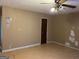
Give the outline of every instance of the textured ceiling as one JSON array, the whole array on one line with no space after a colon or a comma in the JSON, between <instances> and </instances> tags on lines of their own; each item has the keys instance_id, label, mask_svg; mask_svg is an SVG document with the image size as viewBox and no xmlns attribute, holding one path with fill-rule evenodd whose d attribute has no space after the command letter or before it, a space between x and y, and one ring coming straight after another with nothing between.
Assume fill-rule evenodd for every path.
<instances>
[{"instance_id":1,"label":"textured ceiling","mask_svg":"<svg viewBox=\"0 0 79 59\"><path fill-rule=\"evenodd\" d=\"M4 5L16 8L24 9L25 10L29 10L33 11L38 12L49 14L54 14L54 12L50 12L50 10L54 5L54 4L53 0L0 0L0 5ZM63 12L61 13L65 12L63 13L67 12L65 13L70 12L78 11L79 9L79 0L67 0L67 1L63 3L67 4L76 5L78 7L74 9L65 7L59 11ZM50 4L39 4L41 3L52 3ZM65 0L61 0L63 1Z\"/></svg>"}]
</instances>

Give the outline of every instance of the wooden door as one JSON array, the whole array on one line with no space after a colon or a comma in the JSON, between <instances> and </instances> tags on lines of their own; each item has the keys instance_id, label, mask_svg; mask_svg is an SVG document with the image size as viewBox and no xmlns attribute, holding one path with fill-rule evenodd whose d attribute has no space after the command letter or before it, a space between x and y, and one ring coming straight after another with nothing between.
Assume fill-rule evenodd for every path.
<instances>
[{"instance_id":1,"label":"wooden door","mask_svg":"<svg viewBox=\"0 0 79 59\"><path fill-rule=\"evenodd\" d=\"M41 44L46 44L47 40L47 19L42 19L41 26Z\"/></svg>"}]
</instances>

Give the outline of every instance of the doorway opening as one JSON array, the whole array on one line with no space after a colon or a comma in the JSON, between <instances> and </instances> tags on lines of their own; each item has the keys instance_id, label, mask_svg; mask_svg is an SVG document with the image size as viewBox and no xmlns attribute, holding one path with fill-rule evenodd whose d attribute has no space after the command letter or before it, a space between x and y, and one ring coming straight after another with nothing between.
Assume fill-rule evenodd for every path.
<instances>
[{"instance_id":1,"label":"doorway opening","mask_svg":"<svg viewBox=\"0 0 79 59\"><path fill-rule=\"evenodd\" d=\"M41 24L41 44L46 44L47 42L47 19L42 18L44 19L40 20L42 21Z\"/></svg>"}]
</instances>

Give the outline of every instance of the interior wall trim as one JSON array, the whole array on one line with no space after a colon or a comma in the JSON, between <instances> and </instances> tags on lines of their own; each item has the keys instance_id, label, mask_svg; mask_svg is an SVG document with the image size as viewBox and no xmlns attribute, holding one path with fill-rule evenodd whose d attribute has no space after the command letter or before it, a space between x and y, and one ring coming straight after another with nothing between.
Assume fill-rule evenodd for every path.
<instances>
[{"instance_id":1,"label":"interior wall trim","mask_svg":"<svg viewBox=\"0 0 79 59\"><path fill-rule=\"evenodd\" d=\"M5 53L3 52L8 52L18 50L28 48L41 45L40 43L36 43L36 44L29 45L21 47L20 47L9 49L4 50L1 52ZM54 41L47 41L48 45L50 43L54 43L65 47L70 48L76 50L78 50L79 52L79 49L74 47L69 47L61 43Z\"/></svg>"},{"instance_id":2,"label":"interior wall trim","mask_svg":"<svg viewBox=\"0 0 79 59\"><path fill-rule=\"evenodd\" d=\"M47 43L54 43L65 47L73 49L79 51L79 49L74 47L69 47L64 44L54 41L47 41Z\"/></svg>"},{"instance_id":3,"label":"interior wall trim","mask_svg":"<svg viewBox=\"0 0 79 59\"><path fill-rule=\"evenodd\" d=\"M2 52L5 53L3 52L8 52L18 50L28 48L41 45L40 43L36 43L36 44L29 45L21 47L14 48L10 49L3 50Z\"/></svg>"}]
</instances>

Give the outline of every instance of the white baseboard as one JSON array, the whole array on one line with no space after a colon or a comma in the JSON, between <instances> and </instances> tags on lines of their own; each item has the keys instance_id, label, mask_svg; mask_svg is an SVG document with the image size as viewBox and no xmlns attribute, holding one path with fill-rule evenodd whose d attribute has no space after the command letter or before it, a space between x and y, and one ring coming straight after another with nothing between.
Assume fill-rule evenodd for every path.
<instances>
[{"instance_id":1,"label":"white baseboard","mask_svg":"<svg viewBox=\"0 0 79 59\"><path fill-rule=\"evenodd\" d=\"M47 41L47 43L53 43L66 47L76 50L78 50L79 52L79 49L74 47L69 47L64 44L54 41Z\"/></svg>"},{"instance_id":2,"label":"white baseboard","mask_svg":"<svg viewBox=\"0 0 79 59\"><path fill-rule=\"evenodd\" d=\"M36 43L36 44L29 45L21 47L14 48L1 51L4 53L4 52L8 52L18 50L26 48L28 48L41 45L40 43ZM78 48L65 46L64 44L54 41L47 41L47 43L53 43L63 46L76 50L78 50L79 52L79 49Z\"/></svg>"},{"instance_id":3,"label":"white baseboard","mask_svg":"<svg viewBox=\"0 0 79 59\"><path fill-rule=\"evenodd\" d=\"M36 44L29 45L21 47L14 48L5 50L1 51L3 52L8 52L17 50L21 49L28 48L40 45L40 43L36 43Z\"/></svg>"}]
</instances>

